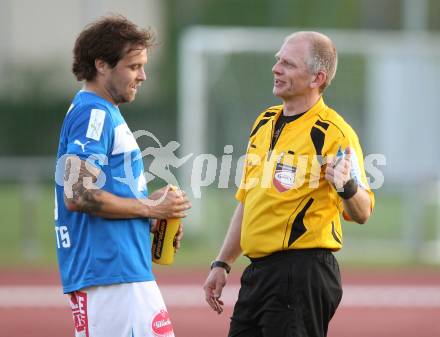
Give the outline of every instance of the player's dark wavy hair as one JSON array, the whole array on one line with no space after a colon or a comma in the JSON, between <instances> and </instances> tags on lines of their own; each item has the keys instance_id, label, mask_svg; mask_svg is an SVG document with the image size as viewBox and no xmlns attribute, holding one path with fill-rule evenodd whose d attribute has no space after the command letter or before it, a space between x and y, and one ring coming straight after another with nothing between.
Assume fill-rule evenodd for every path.
<instances>
[{"instance_id":1,"label":"player's dark wavy hair","mask_svg":"<svg viewBox=\"0 0 440 337\"><path fill-rule=\"evenodd\" d=\"M113 15L101 18L85 27L76 40L73 51L74 57L72 71L79 81L85 80L90 81L96 77L97 71L95 64L95 59L100 59L106 62L112 69L124 55L134 49L143 48L150 48L155 44L153 31L147 29L142 29L121 15Z\"/></svg>"}]
</instances>

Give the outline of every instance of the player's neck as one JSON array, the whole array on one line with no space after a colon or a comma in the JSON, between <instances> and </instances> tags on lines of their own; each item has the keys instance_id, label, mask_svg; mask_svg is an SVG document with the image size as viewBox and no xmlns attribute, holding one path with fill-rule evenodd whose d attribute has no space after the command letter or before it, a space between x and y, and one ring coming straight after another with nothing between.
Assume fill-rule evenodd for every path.
<instances>
[{"instance_id":1,"label":"player's neck","mask_svg":"<svg viewBox=\"0 0 440 337\"><path fill-rule=\"evenodd\" d=\"M283 101L283 115L287 116L291 116L295 115L300 114L307 111L320 99L321 95L319 94L312 94L314 95L293 97L289 99Z\"/></svg>"},{"instance_id":2,"label":"player's neck","mask_svg":"<svg viewBox=\"0 0 440 337\"><path fill-rule=\"evenodd\" d=\"M95 81L86 81L84 85L82 90L90 92L92 92L110 102L111 104L116 105L116 104L113 99L109 92L107 91L103 85L101 85Z\"/></svg>"}]
</instances>

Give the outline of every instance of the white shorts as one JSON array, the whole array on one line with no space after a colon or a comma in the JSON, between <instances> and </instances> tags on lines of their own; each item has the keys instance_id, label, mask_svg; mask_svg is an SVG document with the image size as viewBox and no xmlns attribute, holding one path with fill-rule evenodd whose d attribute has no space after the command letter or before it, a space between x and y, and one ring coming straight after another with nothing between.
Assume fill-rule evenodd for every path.
<instances>
[{"instance_id":1,"label":"white shorts","mask_svg":"<svg viewBox=\"0 0 440 337\"><path fill-rule=\"evenodd\" d=\"M75 337L174 337L173 328L161 294L155 281L127 283L86 288L69 294L75 329Z\"/></svg>"}]
</instances>

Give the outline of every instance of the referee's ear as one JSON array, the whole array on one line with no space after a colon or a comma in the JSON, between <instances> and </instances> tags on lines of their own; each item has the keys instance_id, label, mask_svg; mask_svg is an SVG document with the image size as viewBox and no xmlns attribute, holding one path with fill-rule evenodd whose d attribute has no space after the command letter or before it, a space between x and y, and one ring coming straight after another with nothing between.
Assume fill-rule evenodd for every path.
<instances>
[{"instance_id":1,"label":"referee's ear","mask_svg":"<svg viewBox=\"0 0 440 337\"><path fill-rule=\"evenodd\" d=\"M311 83L310 86L313 89L317 89L319 90L325 83L327 79L327 74L323 71L319 70L316 74L313 74L313 78Z\"/></svg>"}]
</instances>

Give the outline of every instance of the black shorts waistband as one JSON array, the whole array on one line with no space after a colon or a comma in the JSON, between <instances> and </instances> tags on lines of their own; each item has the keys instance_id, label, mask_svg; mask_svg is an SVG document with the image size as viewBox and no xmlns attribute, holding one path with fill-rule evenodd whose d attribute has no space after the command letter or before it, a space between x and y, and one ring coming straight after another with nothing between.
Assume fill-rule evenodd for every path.
<instances>
[{"instance_id":1,"label":"black shorts waistband","mask_svg":"<svg viewBox=\"0 0 440 337\"><path fill-rule=\"evenodd\" d=\"M258 264L266 262L272 262L276 260L287 258L293 256L301 256L320 255L318 254L327 255L332 255L332 251L330 249L322 248L311 248L307 249L290 249L276 252L266 256L255 258L248 257L252 263L256 263Z\"/></svg>"}]
</instances>

